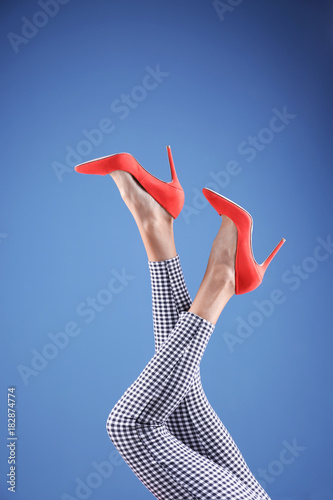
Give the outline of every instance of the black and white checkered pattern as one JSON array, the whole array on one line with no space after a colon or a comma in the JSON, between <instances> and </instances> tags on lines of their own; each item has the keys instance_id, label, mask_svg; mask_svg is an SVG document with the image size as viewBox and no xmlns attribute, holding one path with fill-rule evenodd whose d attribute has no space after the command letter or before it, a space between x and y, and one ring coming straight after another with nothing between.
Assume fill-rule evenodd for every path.
<instances>
[{"instance_id":1,"label":"black and white checkered pattern","mask_svg":"<svg viewBox=\"0 0 333 500\"><path fill-rule=\"evenodd\" d=\"M188 312L191 302L182 273L179 257L167 261L149 263L152 281L153 315L155 338L155 354L138 378L128 389L112 410L107 421L107 428L110 438L132 470L158 500L211 500L216 499L261 500L269 498L249 470L236 445L210 405L202 389L199 368L201 358L214 327L208 321Z\"/></svg>"},{"instance_id":2,"label":"black and white checkered pattern","mask_svg":"<svg viewBox=\"0 0 333 500\"><path fill-rule=\"evenodd\" d=\"M167 421L167 427L171 433L189 447L218 464L229 469L235 475L262 498L269 499L267 495L250 471L241 453L227 430L211 406L203 390L199 366L194 377L193 383L186 397L171 415ZM178 319L181 312L188 311L192 303L184 278L179 256L169 260L160 262L149 262L149 267L151 279L155 348L156 353L167 338Z\"/></svg>"}]
</instances>

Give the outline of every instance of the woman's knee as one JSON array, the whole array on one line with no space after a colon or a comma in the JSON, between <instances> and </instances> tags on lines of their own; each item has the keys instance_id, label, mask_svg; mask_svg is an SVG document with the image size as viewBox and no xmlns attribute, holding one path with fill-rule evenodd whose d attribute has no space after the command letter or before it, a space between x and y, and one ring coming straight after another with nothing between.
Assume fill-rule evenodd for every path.
<instances>
[{"instance_id":1,"label":"woman's knee","mask_svg":"<svg viewBox=\"0 0 333 500\"><path fill-rule=\"evenodd\" d=\"M113 408L110 413L107 420L106 424L106 428L109 436L114 445L119 449L125 445L127 446L133 439L136 431L136 427L135 423L126 412L122 398Z\"/></svg>"},{"instance_id":2,"label":"woman's knee","mask_svg":"<svg viewBox=\"0 0 333 500\"><path fill-rule=\"evenodd\" d=\"M118 442L118 436L120 432L121 426L121 415L118 408L118 404L117 406L116 404L109 414L108 417L106 424L106 429L109 436L111 440L115 445L117 440Z\"/></svg>"}]
</instances>

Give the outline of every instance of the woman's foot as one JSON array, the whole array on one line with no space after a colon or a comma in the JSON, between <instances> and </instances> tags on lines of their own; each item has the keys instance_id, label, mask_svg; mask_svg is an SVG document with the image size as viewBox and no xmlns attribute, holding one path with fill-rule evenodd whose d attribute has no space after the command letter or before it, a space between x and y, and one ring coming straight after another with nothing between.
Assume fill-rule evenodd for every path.
<instances>
[{"instance_id":1,"label":"woman's foot","mask_svg":"<svg viewBox=\"0 0 333 500\"><path fill-rule=\"evenodd\" d=\"M228 301L235 293L235 263L237 243L237 228L230 218L223 216L221 225L217 235L213 243L206 271L204 277L197 294L190 309L190 311L212 323L215 324L224 307Z\"/></svg>"},{"instance_id":2,"label":"woman's foot","mask_svg":"<svg viewBox=\"0 0 333 500\"><path fill-rule=\"evenodd\" d=\"M132 175L124 171L117 170L109 174L115 182L126 205L132 214L136 222L146 250L149 261L157 261L166 260L175 257L177 254L174 241L173 230L173 217L146 191Z\"/></svg>"}]
</instances>

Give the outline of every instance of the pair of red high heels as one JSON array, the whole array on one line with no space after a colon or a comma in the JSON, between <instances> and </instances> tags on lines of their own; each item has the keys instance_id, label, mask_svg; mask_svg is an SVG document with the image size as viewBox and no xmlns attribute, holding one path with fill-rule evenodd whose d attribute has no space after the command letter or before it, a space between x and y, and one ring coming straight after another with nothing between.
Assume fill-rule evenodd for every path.
<instances>
[{"instance_id":1,"label":"pair of red high heels","mask_svg":"<svg viewBox=\"0 0 333 500\"><path fill-rule=\"evenodd\" d=\"M238 234L235 267L235 294L243 294L253 290L261 284L263 277L268 266L285 241L284 237L260 266L254 259L252 248L252 217L246 210L212 190L204 188L203 193L209 202L220 215L224 215L230 218L236 226ZM127 153L123 153L101 158L81 164L74 168L78 173L105 175L117 170L123 170L133 175L145 190L175 219L179 214L184 204L184 193L177 177L172 157L170 145L167 149L169 159L172 181L168 183L160 180L149 173L137 162L133 156Z\"/></svg>"}]
</instances>

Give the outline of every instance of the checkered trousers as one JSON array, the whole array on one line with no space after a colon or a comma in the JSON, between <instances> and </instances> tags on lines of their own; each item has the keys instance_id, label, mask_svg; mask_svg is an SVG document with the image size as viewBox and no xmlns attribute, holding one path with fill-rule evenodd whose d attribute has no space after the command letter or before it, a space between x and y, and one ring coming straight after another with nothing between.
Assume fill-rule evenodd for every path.
<instances>
[{"instance_id":1,"label":"checkered trousers","mask_svg":"<svg viewBox=\"0 0 333 500\"><path fill-rule=\"evenodd\" d=\"M191 302L184 280L179 260L177 256L169 261L149 263L152 278L153 314L156 352L136 381L129 387L110 413L107 423L107 428L110 438L131 469L158 500L213 500L217 499L258 500L269 500L267 495L252 475L234 442L210 405L201 386L199 366L205 348L214 328L211 323L187 311Z\"/></svg>"}]
</instances>

